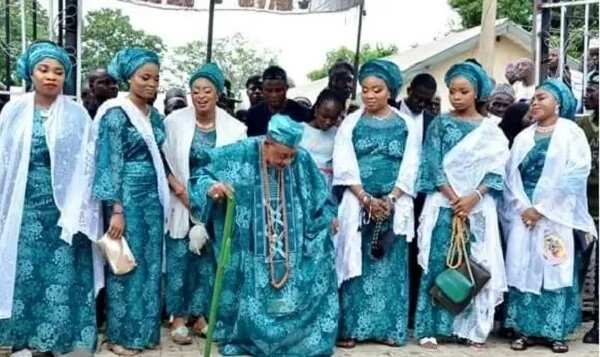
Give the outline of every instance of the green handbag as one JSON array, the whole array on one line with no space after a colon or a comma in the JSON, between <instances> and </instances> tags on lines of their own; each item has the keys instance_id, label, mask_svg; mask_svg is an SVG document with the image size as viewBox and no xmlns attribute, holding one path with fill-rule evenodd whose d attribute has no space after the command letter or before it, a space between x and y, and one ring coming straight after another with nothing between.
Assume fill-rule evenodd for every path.
<instances>
[{"instance_id":1,"label":"green handbag","mask_svg":"<svg viewBox=\"0 0 600 357\"><path fill-rule=\"evenodd\" d=\"M466 250L466 243L468 235L468 231L465 227L465 220L454 216L453 223L452 238L447 257L447 264L448 268L436 277L430 292L435 303L446 309L456 315L463 311L489 280L490 276L489 272L482 266L471 261Z\"/></svg>"},{"instance_id":2,"label":"green handbag","mask_svg":"<svg viewBox=\"0 0 600 357\"><path fill-rule=\"evenodd\" d=\"M453 303L457 304L461 303L470 298L474 284L465 276L455 269L447 269L437 276L434 283L448 299L450 299Z\"/></svg>"}]
</instances>

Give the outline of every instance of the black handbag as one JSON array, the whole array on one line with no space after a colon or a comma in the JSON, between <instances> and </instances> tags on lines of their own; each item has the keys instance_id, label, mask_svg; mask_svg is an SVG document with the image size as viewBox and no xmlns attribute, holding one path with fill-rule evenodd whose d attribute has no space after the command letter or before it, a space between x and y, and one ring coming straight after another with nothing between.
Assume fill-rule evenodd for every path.
<instances>
[{"instance_id":1,"label":"black handbag","mask_svg":"<svg viewBox=\"0 0 600 357\"><path fill-rule=\"evenodd\" d=\"M467 229L465 229L465 220L454 216L453 223L452 236L447 258L447 263L448 269L437 276L430 291L434 303L444 308L455 315L459 314L467 308L475 296L482 290L485 285L491 278L490 274L484 267L470 259L466 250L466 244L469 234Z\"/></svg>"}]
</instances>

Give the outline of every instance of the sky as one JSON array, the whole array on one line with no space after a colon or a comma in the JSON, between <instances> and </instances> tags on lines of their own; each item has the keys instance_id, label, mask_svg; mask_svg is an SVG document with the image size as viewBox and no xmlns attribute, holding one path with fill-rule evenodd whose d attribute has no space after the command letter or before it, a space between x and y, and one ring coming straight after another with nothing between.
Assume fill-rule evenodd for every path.
<instances>
[{"instance_id":1,"label":"sky","mask_svg":"<svg viewBox=\"0 0 600 357\"><path fill-rule=\"evenodd\" d=\"M240 32L255 48L271 50L277 54L279 64L287 70L289 76L298 85L308 82L307 73L320 67L324 62L327 51L343 46L355 49L358 20L358 9L354 8L342 13L302 15L280 15L249 12L216 12L214 23L214 38L221 38ZM446 0L366 0L365 9L367 14L363 19L362 43L377 44L395 44L401 50L416 44L428 42L434 38L448 32L458 18L447 4ZM207 40L208 14L204 12L162 10L133 5L115 0L82 0L84 13L105 7L121 9L130 19L133 27L161 37L169 47L178 46L194 40Z\"/></svg>"},{"instance_id":2,"label":"sky","mask_svg":"<svg viewBox=\"0 0 600 357\"><path fill-rule=\"evenodd\" d=\"M239 32L247 39L250 45L258 49L266 49L277 55L279 65L286 69L290 77L298 87L310 81L306 76L308 72L320 68L326 60L326 53L343 45L353 50L356 45L358 18L358 7L344 12L306 15L281 15L250 12L216 12L214 23L214 38L227 37ZM459 17L448 5L446 0L365 0L366 15L363 19L362 44L396 45L400 51L416 45L428 42L447 33L459 23ZM172 48L196 40L206 41L208 29L208 12L164 10L140 6L116 0L82 0L84 14L90 11L105 8L121 9L130 19L133 27L162 38L166 45ZM39 0L46 9L51 1L57 6L58 0ZM203 3L209 0L195 0Z\"/></svg>"}]
</instances>

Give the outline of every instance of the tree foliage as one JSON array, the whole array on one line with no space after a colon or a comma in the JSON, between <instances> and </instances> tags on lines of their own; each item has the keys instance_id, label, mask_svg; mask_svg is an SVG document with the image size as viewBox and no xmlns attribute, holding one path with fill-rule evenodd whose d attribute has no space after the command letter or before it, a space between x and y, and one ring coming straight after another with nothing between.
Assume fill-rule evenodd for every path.
<instances>
[{"instance_id":1,"label":"tree foliage","mask_svg":"<svg viewBox=\"0 0 600 357\"><path fill-rule=\"evenodd\" d=\"M12 84L18 83L15 74L16 62L22 51L21 32L21 3L16 1L11 1L9 7L9 28L10 42L6 43L5 21L6 9L4 5L0 6L0 43L0 82L4 83L8 82L5 75L6 61L6 54L9 54L11 63L11 80ZM37 39L44 39L48 38L48 17L47 12L37 1L36 18ZM26 37L29 42L33 39L33 1L25 1Z\"/></svg>"},{"instance_id":2,"label":"tree foliage","mask_svg":"<svg viewBox=\"0 0 600 357\"><path fill-rule=\"evenodd\" d=\"M133 28L128 17L119 10L105 8L95 11L90 11L85 17L84 28L82 36L83 42L83 48L82 71L84 75L89 72L97 68L105 68L109 63L115 53L125 47L143 47L154 51L160 54L167 49L161 38Z\"/></svg>"},{"instance_id":3,"label":"tree foliage","mask_svg":"<svg viewBox=\"0 0 600 357\"><path fill-rule=\"evenodd\" d=\"M524 27L531 28L533 5L531 0L497 0L497 18L507 18L516 23ZM462 20L462 26L465 28L469 28L481 25L481 23L483 0L449 0L448 3L460 16Z\"/></svg>"},{"instance_id":4,"label":"tree foliage","mask_svg":"<svg viewBox=\"0 0 600 357\"><path fill-rule=\"evenodd\" d=\"M584 36L584 17L585 6L571 6L567 8L566 19L565 48L568 55L578 60L582 59L584 46L583 42ZM531 0L497 0L497 18L507 18L529 31L533 28L533 5ZM482 9L482 4L483 0L448 0L450 5L460 16L462 20L462 27L469 28L481 25ZM560 8L550 9L549 47L559 47L560 35ZM598 37L598 28L599 24L598 15L598 4L591 4L590 9L589 30L590 28L589 38Z\"/></svg>"},{"instance_id":5,"label":"tree foliage","mask_svg":"<svg viewBox=\"0 0 600 357\"><path fill-rule=\"evenodd\" d=\"M252 46L239 32L231 36L214 40L213 45L212 61L218 64L223 71L225 76L232 84L232 91L236 93L243 88L248 77L262 73L266 67L276 62L276 55L266 50L260 50ZM164 77L167 85L172 86L185 87L192 72L198 67L205 62L207 44L203 41L193 41L175 48L169 54L167 68L168 76Z\"/></svg>"},{"instance_id":6,"label":"tree foliage","mask_svg":"<svg viewBox=\"0 0 600 357\"><path fill-rule=\"evenodd\" d=\"M354 63L355 52L345 47L340 47L340 48L328 51L326 55L326 60L322 67L307 74L307 77L312 80L316 80L327 77L329 68L338 60L345 60L351 63ZM362 46L359 57L359 65L370 60L389 56L397 53L398 49L395 45L384 46L384 45L377 44L374 46L367 44Z\"/></svg>"}]
</instances>

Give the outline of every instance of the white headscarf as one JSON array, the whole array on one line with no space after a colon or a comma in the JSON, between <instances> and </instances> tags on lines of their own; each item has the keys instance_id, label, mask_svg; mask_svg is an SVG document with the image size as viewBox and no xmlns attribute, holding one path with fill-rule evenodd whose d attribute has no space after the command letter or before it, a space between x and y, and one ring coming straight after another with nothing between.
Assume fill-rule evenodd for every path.
<instances>
[{"instance_id":1,"label":"white headscarf","mask_svg":"<svg viewBox=\"0 0 600 357\"><path fill-rule=\"evenodd\" d=\"M101 227L99 203L93 200L91 193L95 164L92 122L84 108L63 95L59 95L49 110L49 116L44 125L47 144L50 155L53 198L61 216L56 224L62 228L60 238L70 244L74 235L80 231L92 240L97 240ZM30 156L34 111L34 95L33 91L9 102L4 108L0 116L0 263L0 318L7 318L11 317L16 272L18 241L22 219ZM97 278L96 285L97 289L102 283ZM100 277L101 272L96 271L96 278Z\"/></svg>"}]
</instances>

